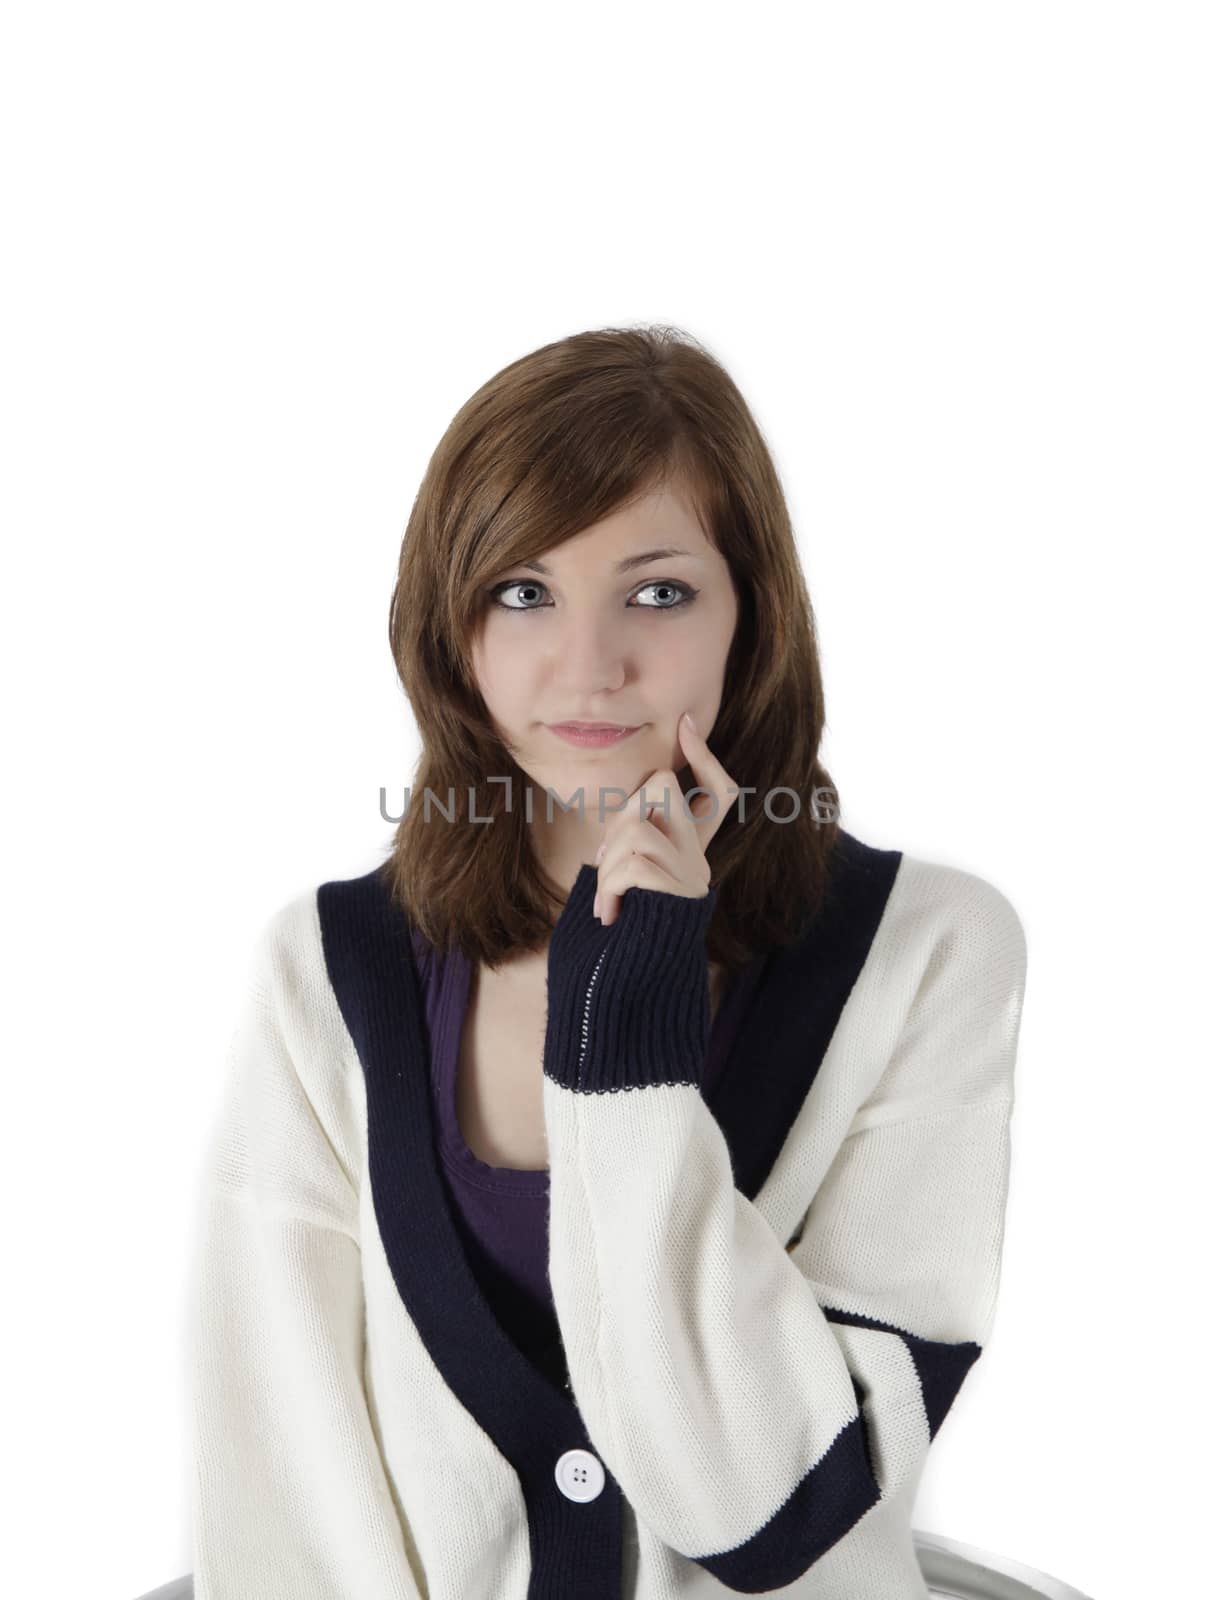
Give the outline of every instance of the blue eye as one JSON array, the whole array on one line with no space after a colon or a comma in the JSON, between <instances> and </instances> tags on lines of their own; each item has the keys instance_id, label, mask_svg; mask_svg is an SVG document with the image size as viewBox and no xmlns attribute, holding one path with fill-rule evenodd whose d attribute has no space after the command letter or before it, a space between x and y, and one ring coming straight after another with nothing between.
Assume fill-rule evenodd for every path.
<instances>
[{"instance_id":1,"label":"blue eye","mask_svg":"<svg viewBox=\"0 0 1212 1600\"><path fill-rule=\"evenodd\" d=\"M650 605L640 605L637 609L648 609L662 612L677 611L692 603L700 591L687 583L677 580L651 580L636 593L651 589L677 592L681 597L669 603L661 603ZM507 580L490 588L489 595L492 603L504 610L514 612L551 608L547 605L531 604L519 605L507 604L499 597L507 591L513 589L544 591L546 586L534 579Z\"/></svg>"},{"instance_id":2,"label":"blue eye","mask_svg":"<svg viewBox=\"0 0 1212 1600\"><path fill-rule=\"evenodd\" d=\"M671 590L679 592L682 597L668 604L663 603L650 607L641 607L641 609L652 609L660 611L671 611L678 610L690 604L698 593L698 590L683 582L672 580L654 580L643 586L638 592L642 593L644 589Z\"/></svg>"}]
</instances>

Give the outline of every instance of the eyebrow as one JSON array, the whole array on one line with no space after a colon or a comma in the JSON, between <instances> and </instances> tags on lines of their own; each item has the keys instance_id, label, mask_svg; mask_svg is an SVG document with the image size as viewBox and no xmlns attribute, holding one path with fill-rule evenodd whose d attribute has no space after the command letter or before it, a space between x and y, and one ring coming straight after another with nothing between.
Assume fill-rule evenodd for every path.
<instances>
[{"instance_id":1,"label":"eyebrow","mask_svg":"<svg viewBox=\"0 0 1212 1600\"><path fill-rule=\"evenodd\" d=\"M621 573L652 562L680 556L699 561L704 558L691 552L674 548L660 548L628 557L616 562L614 570ZM518 564L524 569L534 571L544 575L550 575L550 568L537 560Z\"/></svg>"}]
</instances>

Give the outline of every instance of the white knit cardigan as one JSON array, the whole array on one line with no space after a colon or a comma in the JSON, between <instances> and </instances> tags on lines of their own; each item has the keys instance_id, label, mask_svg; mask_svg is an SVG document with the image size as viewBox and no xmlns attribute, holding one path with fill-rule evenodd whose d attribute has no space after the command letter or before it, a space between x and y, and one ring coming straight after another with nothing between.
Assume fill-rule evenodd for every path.
<instances>
[{"instance_id":1,"label":"white knit cardigan","mask_svg":"<svg viewBox=\"0 0 1212 1600\"><path fill-rule=\"evenodd\" d=\"M843 831L832 895L803 942L774 956L710 1104L700 1088L709 1024L706 929L715 901L630 889L611 928L592 917L596 870L582 868L550 942L543 1094L550 1172L549 1273L569 1374L563 1390L532 1364L497 1321L463 1255L437 1167L419 987L407 927L380 871L314 888L283 905L263 929L205 1160L196 1304L191 1330L195 1600L699 1600L742 1592L821 1600L924 1600L928 1593L912 1552L911 1507L930 1443L991 1329L998 1289L1026 952L1021 922L1005 896L977 875L865 845Z\"/></svg>"}]
</instances>

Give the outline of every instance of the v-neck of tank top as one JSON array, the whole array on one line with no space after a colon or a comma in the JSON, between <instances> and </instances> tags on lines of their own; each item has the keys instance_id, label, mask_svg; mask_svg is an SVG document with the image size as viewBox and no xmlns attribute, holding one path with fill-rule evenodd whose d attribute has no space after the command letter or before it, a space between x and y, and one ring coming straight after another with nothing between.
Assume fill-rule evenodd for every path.
<instances>
[{"instance_id":1,"label":"v-neck of tank top","mask_svg":"<svg viewBox=\"0 0 1212 1600\"><path fill-rule=\"evenodd\" d=\"M545 1198L549 1191L550 1168L519 1169L485 1163L469 1149L459 1127L456 1105L457 1070L473 975L471 962L458 950L442 958L413 927L412 944L424 993L426 1028L429 1044L430 1087L436 1114L439 1152L444 1163L461 1181L492 1192ZM724 1075L739 1026L767 958L759 953L724 988L711 1026L702 1087L707 1094Z\"/></svg>"}]
</instances>

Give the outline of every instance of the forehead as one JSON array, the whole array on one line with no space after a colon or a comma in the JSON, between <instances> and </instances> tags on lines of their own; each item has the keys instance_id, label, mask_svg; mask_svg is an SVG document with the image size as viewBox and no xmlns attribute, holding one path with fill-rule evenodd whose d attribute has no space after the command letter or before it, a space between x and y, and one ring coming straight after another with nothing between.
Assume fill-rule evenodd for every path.
<instances>
[{"instance_id":1,"label":"forehead","mask_svg":"<svg viewBox=\"0 0 1212 1600\"><path fill-rule=\"evenodd\" d=\"M624 572L657 559L687 558L703 562L716 555L688 498L677 487L669 486L648 493L524 564L528 569L547 575L561 568L597 568L606 566L610 571Z\"/></svg>"}]
</instances>

